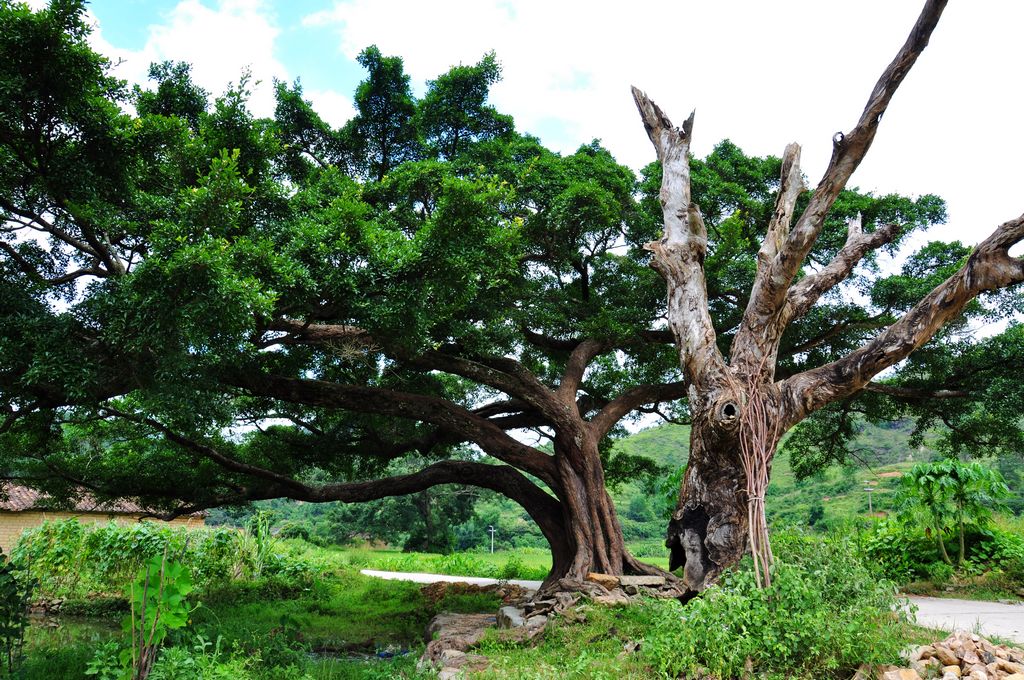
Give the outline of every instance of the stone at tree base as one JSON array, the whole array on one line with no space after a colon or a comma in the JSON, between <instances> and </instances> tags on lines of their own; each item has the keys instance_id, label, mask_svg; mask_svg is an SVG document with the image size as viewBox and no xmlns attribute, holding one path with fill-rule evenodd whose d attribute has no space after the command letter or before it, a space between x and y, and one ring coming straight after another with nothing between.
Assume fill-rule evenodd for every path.
<instances>
[{"instance_id":1,"label":"stone at tree base","mask_svg":"<svg viewBox=\"0 0 1024 680\"><path fill-rule=\"evenodd\" d=\"M609 606L628 605L630 600L621 589L616 588L608 593L607 595L596 595L591 598L593 603Z\"/></svg>"},{"instance_id":2,"label":"stone at tree base","mask_svg":"<svg viewBox=\"0 0 1024 680\"><path fill-rule=\"evenodd\" d=\"M513 606L504 606L499 609L496 620L497 627L501 629L506 629L519 627L525 625L526 622L523 610Z\"/></svg>"},{"instance_id":3,"label":"stone at tree base","mask_svg":"<svg viewBox=\"0 0 1024 680\"><path fill-rule=\"evenodd\" d=\"M620 586L661 586L666 585L666 580L664 576L646 575L626 575L618 577Z\"/></svg>"},{"instance_id":4,"label":"stone at tree base","mask_svg":"<svg viewBox=\"0 0 1024 680\"><path fill-rule=\"evenodd\" d=\"M445 650L442 654L440 660L442 666L437 675L439 680L461 680L472 672L484 670L489 663L484 656L468 654L455 650Z\"/></svg>"},{"instance_id":5,"label":"stone at tree base","mask_svg":"<svg viewBox=\"0 0 1024 680\"><path fill-rule=\"evenodd\" d=\"M951 674L957 678L961 677L962 673L961 669L959 665L951 665L947 666L944 666L941 670L944 676Z\"/></svg>"},{"instance_id":6,"label":"stone at tree base","mask_svg":"<svg viewBox=\"0 0 1024 680\"><path fill-rule=\"evenodd\" d=\"M549 620L549 616L542 614L533 616L526 619L525 624L526 628L531 631L536 631L538 632L546 626Z\"/></svg>"},{"instance_id":7,"label":"stone at tree base","mask_svg":"<svg viewBox=\"0 0 1024 680\"><path fill-rule=\"evenodd\" d=\"M614 575L592 572L587 574L586 580L597 584L609 590L616 588L620 585L620 577Z\"/></svg>"},{"instance_id":8,"label":"stone at tree base","mask_svg":"<svg viewBox=\"0 0 1024 680\"><path fill-rule=\"evenodd\" d=\"M484 637L486 630L496 625L496 616L488 614L465 614L441 613L433 618L427 628L426 635L428 642L426 648L417 665L420 669L430 667L445 669L446 667L442 662L443 655L447 653L449 659L460 658L455 652L465 652Z\"/></svg>"}]
</instances>

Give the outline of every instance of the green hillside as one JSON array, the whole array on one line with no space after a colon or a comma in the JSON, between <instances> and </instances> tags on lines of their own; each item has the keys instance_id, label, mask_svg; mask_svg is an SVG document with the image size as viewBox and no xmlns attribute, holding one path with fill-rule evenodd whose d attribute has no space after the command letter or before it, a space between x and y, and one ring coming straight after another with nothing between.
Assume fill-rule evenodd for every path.
<instances>
[{"instance_id":1,"label":"green hillside","mask_svg":"<svg viewBox=\"0 0 1024 680\"><path fill-rule=\"evenodd\" d=\"M767 499L767 510L770 522L776 523L821 526L868 516L869 510L880 516L893 510L894 493L899 485L899 476L915 463L932 459L937 454L929 445L913 448L909 443L912 425L906 421L882 426L862 422L860 432L851 445L856 457L846 466L832 466L809 479L797 480L792 470L788 454L783 452L775 459ZM677 469L685 464L688 453L689 426L663 425L639 432L616 443L615 451L645 456L671 469ZM1019 461L995 460L990 463L1001 470L1014 492L1008 505L1016 514L1024 510L1024 478ZM621 510L627 511L636 494L647 491L635 485L624 485L615 495Z\"/></svg>"},{"instance_id":2,"label":"green hillside","mask_svg":"<svg viewBox=\"0 0 1024 680\"><path fill-rule=\"evenodd\" d=\"M867 488L871 488L871 510L878 514L893 510L893 495L899 482L900 475L914 463L934 457L934 451L926 446L914 450L908 445L912 427L907 423L895 423L886 427L864 423L860 434L853 443L858 458L846 466L834 466L809 479L797 480L793 473L788 455L782 452L775 460L767 500L767 509L770 521L777 523L808 525L826 524L869 515L869 504ZM689 426L667 424L641 431L617 443L614 449L618 452L644 456L675 470L684 465L688 454ZM615 494L621 509L633 502L634 494L647 491L635 485L626 485Z\"/></svg>"},{"instance_id":3,"label":"green hillside","mask_svg":"<svg viewBox=\"0 0 1024 680\"><path fill-rule=\"evenodd\" d=\"M906 422L881 427L865 423L852 445L857 457L847 466L833 466L808 479L796 480L787 454L782 453L775 459L767 500L768 517L771 524L825 527L869 517L869 509L877 516L892 511L900 475L916 462L931 459L936 452L928 446L913 449L908 445L912 427ZM665 477L622 483L611 490L627 542L640 557L664 556L663 540L667 520L673 506L676 486ZM519 505L494 493L477 491L471 517L452 526L455 550L489 549L490 527L496 527L496 547L502 549L547 547L538 528ZM680 470L688 457L690 427L667 424L640 431L615 443L613 454L643 455L672 472ZM351 532L344 525L351 520L334 508L335 504L304 504L281 500L257 504L273 513L278 527L305 527L304 534L317 535L324 542L342 541ZM375 537L400 547L404 536L402 529L417 511L408 501L388 500L375 502L379 507L368 518L392 505L410 505L403 512L391 512L390 529ZM1015 492L1009 504L1018 515L1024 508L1024 474L1014 460L995 461ZM210 514L213 522L241 523L251 509L232 516L218 510Z\"/></svg>"}]
</instances>

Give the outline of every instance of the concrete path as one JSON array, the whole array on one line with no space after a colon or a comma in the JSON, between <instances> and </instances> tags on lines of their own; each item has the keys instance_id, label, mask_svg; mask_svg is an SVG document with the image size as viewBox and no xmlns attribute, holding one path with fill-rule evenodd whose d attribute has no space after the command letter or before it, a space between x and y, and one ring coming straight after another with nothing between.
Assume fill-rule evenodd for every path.
<instances>
[{"instance_id":1,"label":"concrete path","mask_svg":"<svg viewBox=\"0 0 1024 680\"><path fill-rule=\"evenodd\" d=\"M439 582L457 582L485 586L499 583L499 579L462 576L443 575L424 573L413 573L381 571L364 569L359 572L365 575L390 580L401 580L427 584ZM535 590L540 588L542 581L519 580L508 580L505 582L517 585L526 589Z\"/></svg>"},{"instance_id":2,"label":"concrete path","mask_svg":"<svg viewBox=\"0 0 1024 680\"><path fill-rule=\"evenodd\" d=\"M921 625L949 631L961 629L985 635L994 635L1024 644L1024 604L1013 605L991 602L928 597L908 596L909 600L918 607L917 620ZM364 569L361 573L368 576L391 580L403 580L426 584L438 582L459 582L480 585L490 585L498 583L497 579L417 573L393 572ZM542 581L511 580L507 582L532 590L539 589Z\"/></svg>"},{"instance_id":3,"label":"concrete path","mask_svg":"<svg viewBox=\"0 0 1024 680\"><path fill-rule=\"evenodd\" d=\"M912 596L907 596L911 603L918 607L917 620L921 625L949 631L960 629L984 635L994 635L1024 644L1024 604L1004 604L995 602Z\"/></svg>"}]
</instances>

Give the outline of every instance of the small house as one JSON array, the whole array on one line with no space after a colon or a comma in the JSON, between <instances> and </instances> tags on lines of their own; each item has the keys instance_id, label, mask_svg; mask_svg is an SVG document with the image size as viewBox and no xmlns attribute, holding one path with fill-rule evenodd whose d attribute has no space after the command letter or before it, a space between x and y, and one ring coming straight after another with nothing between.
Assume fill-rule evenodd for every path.
<instances>
[{"instance_id":1,"label":"small house","mask_svg":"<svg viewBox=\"0 0 1024 680\"><path fill-rule=\"evenodd\" d=\"M112 521L119 524L126 524L142 521L164 521L149 516L145 508L128 501L99 504L87 496L82 498L73 509L51 509L47 504L48 498L33 489L16 485L6 485L2 492L6 499L0 498L0 548L5 554L9 553L24 530L41 525L45 520L61 520L74 518L83 523L107 523ZM176 518L166 523L178 527L200 527L205 525L205 514L197 513Z\"/></svg>"}]
</instances>

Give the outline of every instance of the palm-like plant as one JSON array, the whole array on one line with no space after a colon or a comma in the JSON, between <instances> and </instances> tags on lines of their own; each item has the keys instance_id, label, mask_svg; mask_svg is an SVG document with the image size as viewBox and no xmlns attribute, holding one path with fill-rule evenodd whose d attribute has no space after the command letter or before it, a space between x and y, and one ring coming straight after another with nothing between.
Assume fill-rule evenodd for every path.
<instances>
[{"instance_id":1,"label":"palm-like plant","mask_svg":"<svg viewBox=\"0 0 1024 680\"><path fill-rule=\"evenodd\" d=\"M916 465L903 477L901 516L906 521L917 523L923 520L929 530L934 530L937 546L944 562L953 564L944 544L944 535L947 530L956 530L959 544L957 566L962 566L965 556L965 527L970 524L983 528L990 519L994 508L1002 507L1002 499L1009 495L1009 489L1002 475L996 470L976 462L965 462L953 457L938 461Z\"/></svg>"}]
</instances>

